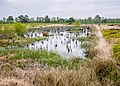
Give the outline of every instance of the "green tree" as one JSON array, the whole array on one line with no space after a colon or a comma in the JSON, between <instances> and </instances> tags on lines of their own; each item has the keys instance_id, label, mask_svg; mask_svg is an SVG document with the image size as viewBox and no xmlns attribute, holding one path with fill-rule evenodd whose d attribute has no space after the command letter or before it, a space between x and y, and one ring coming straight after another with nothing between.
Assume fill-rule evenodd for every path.
<instances>
[{"instance_id":1,"label":"green tree","mask_svg":"<svg viewBox=\"0 0 120 86\"><path fill-rule=\"evenodd\" d=\"M29 19L29 23L36 23L36 21L34 17Z\"/></svg>"},{"instance_id":2,"label":"green tree","mask_svg":"<svg viewBox=\"0 0 120 86\"><path fill-rule=\"evenodd\" d=\"M6 19L7 18L3 17L3 23L6 23Z\"/></svg>"},{"instance_id":3,"label":"green tree","mask_svg":"<svg viewBox=\"0 0 120 86\"><path fill-rule=\"evenodd\" d=\"M59 23L60 19L61 18L57 17L57 23Z\"/></svg>"},{"instance_id":4,"label":"green tree","mask_svg":"<svg viewBox=\"0 0 120 86\"><path fill-rule=\"evenodd\" d=\"M100 24L101 22L102 21L100 16L98 15L96 15L93 22L96 24Z\"/></svg>"},{"instance_id":5,"label":"green tree","mask_svg":"<svg viewBox=\"0 0 120 86\"><path fill-rule=\"evenodd\" d=\"M59 23L65 23L65 19L61 18L59 19Z\"/></svg>"},{"instance_id":6,"label":"green tree","mask_svg":"<svg viewBox=\"0 0 120 86\"><path fill-rule=\"evenodd\" d=\"M40 23L40 17L36 17L37 21L37 23Z\"/></svg>"},{"instance_id":7,"label":"green tree","mask_svg":"<svg viewBox=\"0 0 120 86\"><path fill-rule=\"evenodd\" d=\"M50 23L50 18L47 16L45 16L45 23Z\"/></svg>"},{"instance_id":8,"label":"green tree","mask_svg":"<svg viewBox=\"0 0 120 86\"><path fill-rule=\"evenodd\" d=\"M19 21L22 23L28 23L29 22L29 18L28 15L23 16L25 15L21 15L19 16L18 17Z\"/></svg>"},{"instance_id":9,"label":"green tree","mask_svg":"<svg viewBox=\"0 0 120 86\"><path fill-rule=\"evenodd\" d=\"M25 15L24 19L25 17L25 23L28 23L29 21L29 16L27 15Z\"/></svg>"},{"instance_id":10,"label":"green tree","mask_svg":"<svg viewBox=\"0 0 120 86\"><path fill-rule=\"evenodd\" d=\"M102 22L103 23L107 23L107 19L103 19Z\"/></svg>"},{"instance_id":11,"label":"green tree","mask_svg":"<svg viewBox=\"0 0 120 86\"><path fill-rule=\"evenodd\" d=\"M70 17L67 22L68 22L69 25L73 23L75 21L73 17Z\"/></svg>"},{"instance_id":12,"label":"green tree","mask_svg":"<svg viewBox=\"0 0 120 86\"><path fill-rule=\"evenodd\" d=\"M19 22L19 20L16 16L15 18L15 22Z\"/></svg>"},{"instance_id":13,"label":"green tree","mask_svg":"<svg viewBox=\"0 0 120 86\"><path fill-rule=\"evenodd\" d=\"M45 21L43 17L39 17L40 21L40 23L44 23L44 21Z\"/></svg>"},{"instance_id":14,"label":"green tree","mask_svg":"<svg viewBox=\"0 0 120 86\"><path fill-rule=\"evenodd\" d=\"M92 17L88 17L87 22L88 24L92 24Z\"/></svg>"},{"instance_id":15,"label":"green tree","mask_svg":"<svg viewBox=\"0 0 120 86\"><path fill-rule=\"evenodd\" d=\"M96 14L95 19L101 20L101 18L98 14L97 16Z\"/></svg>"},{"instance_id":16,"label":"green tree","mask_svg":"<svg viewBox=\"0 0 120 86\"><path fill-rule=\"evenodd\" d=\"M14 24L16 25L14 26L16 34L19 36L22 36L22 38L27 31L26 27L22 24L19 22L18 22Z\"/></svg>"},{"instance_id":17,"label":"green tree","mask_svg":"<svg viewBox=\"0 0 120 86\"><path fill-rule=\"evenodd\" d=\"M14 20L13 16L9 16L7 19L8 24L9 23L13 23L14 21Z\"/></svg>"},{"instance_id":18,"label":"green tree","mask_svg":"<svg viewBox=\"0 0 120 86\"><path fill-rule=\"evenodd\" d=\"M78 20L77 19L74 23L75 28L80 28L80 21Z\"/></svg>"},{"instance_id":19,"label":"green tree","mask_svg":"<svg viewBox=\"0 0 120 86\"><path fill-rule=\"evenodd\" d=\"M52 17L51 21L52 23L56 23L57 22L55 17Z\"/></svg>"},{"instance_id":20,"label":"green tree","mask_svg":"<svg viewBox=\"0 0 120 86\"><path fill-rule=\"evenodd\" d=\"M0 19L0 24L3 23L5 23L1 20Z\"/></svg>"}]
</instances>

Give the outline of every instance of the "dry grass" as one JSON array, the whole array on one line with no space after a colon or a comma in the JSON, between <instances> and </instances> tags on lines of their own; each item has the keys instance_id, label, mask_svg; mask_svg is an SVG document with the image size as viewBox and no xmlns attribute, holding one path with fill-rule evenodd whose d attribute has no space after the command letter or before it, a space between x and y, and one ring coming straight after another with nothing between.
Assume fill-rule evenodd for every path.
<instances>
[{"instance_id":1,"label":"dry grass","mask_svg":"<svg viewBox=\"0 0 120 86\"><path fill-rule=\"evenodd\" d=\"M29 83L22 81L24 80L18 80L14 78L6 78L4 79L0 79L0 86L34 86L30 84L27 84Z\"/></svg>"},{"instance_id":2,"label":"dry grass","mask_svg":"<svg viewBox=\"0 0 120 86\"><path fill-rule=\"evenodd\" d=\"M113 54L112 55L112 50L111 45L104 39L106 38L104 38L99 26L96 25L96 29L98 30L96 34L97 34L98 40L98 46L95 48L100 51L99 52L97 55L97 57L99 57L103 59L103 60L107 60L111 59L112 61L112 58L111 58Z\"/></svg>"},{"instance_id":3,"label":"dry grass","mask_svg":"<svg viewBox=\"0 0 120 86\"><path fill-rule=\"evenodd\" d=\"M120 29L120 26L116 25L112 25L102 24L100 26L101 30L105 30L116 29Z\"/></svg>"},{"instance_id":4,"label":"dry grass","mask_svg":"<svg viewBox=\"0 0 120 86\"><path fill-rule=\"evenodd\" d=\"M84 64L79 67L78 70L70 70L66 68L67 69L57 68L46 68L39 65L39 66L34 63L35 64L31 63L29 64L24 68L14 67L16 66L11 63L9 61L9 63L7 62L0 65L0 86L114 86L115 82L114 79L112 79L106 76L110 73L116 70L114 62L109 61L107 62L104 61L100 59L92 59L94 60L89 60L85 62L84 63ZM37 66L30 66L31 64ZM111 67L113 68L111 71ZM106 74L104 77L104 73ZM107 71L109 72L106 72Z\"/></svg>"}]
</instances>

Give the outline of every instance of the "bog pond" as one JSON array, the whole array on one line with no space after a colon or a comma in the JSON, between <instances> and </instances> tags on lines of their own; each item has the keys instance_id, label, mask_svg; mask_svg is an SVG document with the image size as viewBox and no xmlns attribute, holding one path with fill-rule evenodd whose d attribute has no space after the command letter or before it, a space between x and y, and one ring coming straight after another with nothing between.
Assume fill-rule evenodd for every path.
<instances>
[{"instance_id":1,"label":"bog pond","mask_svg":"<svg viewBox=\"0 0 120 86\"><path fill-rule=\"evenodd\" d=\"M27 34L26 33L26 37L34 38L35 37L39 36L43 36L44 32L48 32L46 33L50 35L48 36L47 36L45 40L37 41L31 44L28 44L27 47L28 49L35 50L44 49L46 50L55 52L59 54L60 56L68 58L71 57L79 57L84 58L85 56L85 49L83 48L81 48L82 41L77 40L77 37L86 37L88 36L90 32L89 28L83 28L85 29L74 31L70 31L67 29L55 29L43 31L41 30L34 31Z\"/></svg>"},{"instance_id":2,"label":"bog pond","mask_svg":"<svg viewBox=\"0 0 120 86\"><path fill-rule=\"evenodd\" d=\"M58 54L62 57L68 58L73 57L77 57L84 58L86 56L85 51L86 50L82 47L81 46L83 42L83 41L78 40L77 38L84 37L85 37L89 36L91 31L89 27L87 26L85 26L80 28L68 27L54 27L38 28L31 28L25 35L24 33L24 37L29 39L30 38L46 38L43 40L37 41L31 42L33 43L25 44L26 45L22 46L22 48L26 49L35 50L45 50L54 52ZM20 49L21 47L17 46L11 46L7 45L6 47L0 47L0 49Z\"/></svg>"}]
</instances>

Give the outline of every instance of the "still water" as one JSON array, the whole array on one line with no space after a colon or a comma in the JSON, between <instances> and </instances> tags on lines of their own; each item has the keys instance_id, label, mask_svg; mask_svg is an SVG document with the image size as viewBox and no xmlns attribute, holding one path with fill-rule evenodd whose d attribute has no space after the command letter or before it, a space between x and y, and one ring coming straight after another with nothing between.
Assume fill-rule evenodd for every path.
<instances>
[{"instance_id":1,"label":"still water","mask_svg":"<svg viewBox=\"0 0 120 86\"><path fill-rule=\"evenodd\" d=\"M46 40L38 41L32 44L27 45L28 48L32 50L36 50L43 49L50 51L56 52L57 53L63 57L69 58L70 57L77 57L84 58L85 56L84 52L85 50L81 48L81 41L79 41L75 38L78 37L86 37L88 33L87 29L83 30L85 31L79 32L73 32L63 31L59 31L49 32L49 33L54 35L52 36L47 37L47 38ZM39 33L36 32L31 34L33 34L32 36L36 37L35 36L36 33L38 34L42 34L40 33Z\"/></svg>"}]
</instances>

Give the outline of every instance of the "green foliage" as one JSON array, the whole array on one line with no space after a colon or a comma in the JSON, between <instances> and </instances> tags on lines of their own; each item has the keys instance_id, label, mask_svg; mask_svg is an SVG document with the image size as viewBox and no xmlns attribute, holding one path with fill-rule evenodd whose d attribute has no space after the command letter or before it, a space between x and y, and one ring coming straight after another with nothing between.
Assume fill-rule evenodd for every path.
<instances>
[{"instance_id":1,"label":"green foliage","mask_svg":"<svg viewBox=\"0 0 120 86\"><path fill-rule=\"evenodd\" d=\"M81 44L81 48L83 48L89 50L92 46L90 45L93 45L89 42L84 42Z\"/></svg>"},{"instance_id":2,"label":"green foliage","mask_svg":"<svg viewBox=\"0 0 120 86\"><path fill-rule=\"evenodd\" d=\"M9 16L7 19L7 23L13 23L14 21L14 20L13 16Z\"/></svg>"},{"instance_id":3,"label":"green foliage","mask_svg":"<svg viewBox=\"0 0 120 86\"><path fill-rule=\"evenodd\" d=\"M118 44L113 47L113 51L115 59L119 61L120 63L120 44Z\"/></svg>"},{"instance_id":4,"label":"green foliage","mask_svg":"<svg viewBox=\"0 0 120 86\"><path fill-rule=\"evenodd\" d=\"M103 32L103 36L106 38L119 38L120 36L120 30L106 30L104 31Z\"/></svg>"},{"instance_id":5,"label":"green foliage","mask_svg":"<svg viewBox=\"0 0 120 86\"><path fill-rule=\"evenodd\" d=\"M11 38L15 37L15 31L13 27L11 26L2 26L4 27L0 28L0 38L3 39L13 39Z\"/></svg>"},{"instance_id":6,"label":"green foliage","mask_svg":"<svg viewBox=\"0 0 120 86\"><path fill-rule=\"evenodd\" d=\"M27 38L28 42L31 43L32 43L36 41L45 40L47 38L43 37L37 37L35 38Z\"/></svg>"},{"instance_id":7,"label":"green foliage","mask_svg":"<svg viewBox=\"0 0 120 86\"><path fill-rule=\"evenodd\" d=\"M18 20L23 23L28 23L29 22L29 18L28 15L23 16L25 15L23 15L19 15L21 16L17 16L19 17L15 19ZM16 22L17 22L17 21L16 20Z\"/></svg>"},{"instance_id":8,"label":"green foliage","mask_svg":"<svg viewBox=\"0 0 120 86\"><path fill-rule=\"evenodd\" d=\"M91 59L95 57L97 55L97 51L93 49L95 48L93 47L97 44L94 42L95 43L88 41L87 42L83 42L81 45L81 48L85 49L85 52L84 52L86 55L86 57Z\"/></svg>"},{"instance_id":9,"label":"green foliage","mask_svg":"<svg viewBox=\"0 0 120 86\"><path fill-rule=\"evenodd\" d=\"M15 26L15 31L18 36L23 36L27 31L26 27L22 24L19 22L17 23L15 23L14 28Z\"/></svg>"},{"instance_id":10,"label":"green foliage","mask_svg":"<svg viewBox=\"0 0 120 86\"><path fill-rule=\"evenodd\" d=\"M103 31L103 36L108 39L108 42L109 40L112 45L112 42L114 42L112 46L114 47L112 47L113 49L113 53L114 57L116 60L116 61L120 62L120 30L107 30ZM112 39L113 41L111 41Z\"/></svg>"},{"instance_id":11,"label":"green foliage","mask_svg":"<svg viewBox=\"0 0 120 86\"><path fill-rule=\"evenodd\" d=\"M34 50L23 49L20 49L16 50L0 50L0 56L8 56L12 54L15 54L11 57L10 58L11 60L15 60L26 59L30 59L35 62L38 62L45 65L46 63L48 66L55 67L60 67L70 69L75 69L75 70L79 68L80 65L83 60L80 58L75 58L75 57L68 60L67 60L64 58L62 58L57 54L53 52L51 52L44 50L38 50L34 51ZM20 67L22 68L26 66L26 63L20 63L15 66Z\"/></svg>"},{"instance_id":12,"label":"green foliage","mask_svg":"<svg viewBox=\"0 0 120 86\"><path fill-rule=\"evenodd\" d=\"M80 21L78 20L77 19L74 23L75 28L80 28Z\"/></svg>"},{"instance_id":13,"label":"green foliage","mask_svg":"<svg viewBox=\"0 0 120 86\"><path fill-rule=\"evenodd\" d=\"M74 58L70 58L68 61L68 62L67 66L69 70L70 69L78 70L81 64L82 65L85 61L86 60L79 57L72 57Z\"/></svg>"},{"instance_id":14,"label":"green foliage","mask_svg":"<svg viewBox=\"0 0 120 86\"><path fill-rule=\"evenodd\" d=\"M92 37L91 37L78 37L77 40L82 41L92 41L96 39Z\"/></svg>"},{"instance_id":15,"label":"green foliage","mask_svg":"<svg viewBox=\"0 0 120 86\"><path fill-rule=\"evenodd\" d=\"M44 20L45 18L45 23L50 23L50 19L49 16L45 16Z\"/></svg>"},{"instance_id":16,"label":"green foliage","mask_svg":"<svg viewBox=\"0 0 120 86\"><path fill-rule=\"evenodd\" d=\"M74 20L75 21L73 17L71 17L66 21L70 26L73 22L74 24Z\"/></svg>"},{"instance_id":17,"label":"green foliage","mask_svg":"<svg viewBox=\"0 0 120 86\"><path fill-rule=\"evenodd\" d=\"M95 50L94 49L94 45L95 47L97 43L96 42L96 38L94 37L78 37L77 40L81 41L81 48L85 49L85 52L83 53L85 53L87 58L92 58L96 55L97 51Z\"/></svg>"},{"instance_id":18,"label":"green foliage","mask_svg":"<svg viewBox=\"0 0 120 86\"><path fill-rule=\"evenodd\" d=\"M28 50L24 49L26 50L22 49L23 50L19 49L21 50L14 50L6 51L10 53L14 53L17 54L13 57L10 58L13 59L32 59L34 61L39 62L43 64L48 64L48 66L52 66L56 67L57 66L61 66L67 62L66 60L61 58L59 55L53 52L49 52L44 50L32 51L34 50Z\"/></svg>"},{"instance_id":19,"label":"green foliage","mask_svg":"<svg viewBox=\"0 0 120 86\"><path fill-rule=\"evenodd\" d=\"M27 16L29 15L19 15L18 17L8 16L8 18L4 18L4 16L2 20L0 20L1 25L3 23L14 23L15 20L15 22L28 23L62 23L65 24L63 23L73 24L75 20L73 17L68 18L64 18L56 17L49 18L49 16L42 17L40 16L35 17L37 18L33 17L34 18ZM120 18L109 18L101 17L100 15L96 15L94 18L90 17L84 19L80 19L81 23L84 24L97 24L104 23L102 24L107 23L120 23Z\"/></svg>"},{"instance_id":20,"label":"green foliage","mask_svg":"<svg viewBox=\"0 0 120 86\"><path fill-rule=\"evenodd\" d=\"M14 35L15 33L14 32L16 31L12 28L7 28L3 30L3 34Z\"/></svg>"}]
</instances>

